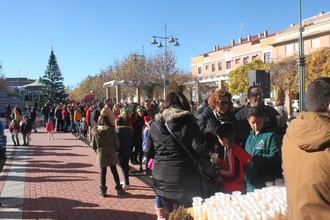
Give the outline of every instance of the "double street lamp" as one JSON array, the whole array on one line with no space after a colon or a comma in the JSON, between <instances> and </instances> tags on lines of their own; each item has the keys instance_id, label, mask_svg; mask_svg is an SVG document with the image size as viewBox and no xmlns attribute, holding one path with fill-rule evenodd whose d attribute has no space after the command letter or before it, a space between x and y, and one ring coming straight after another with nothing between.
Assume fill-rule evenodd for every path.
<instances>
[{"instance_id":1,"label":"double street lamp","mask_svg":"<svg viewBox=\"0 0 330 220\"><path fill-rule=\"evenodd\" d=\"M165 24L165 32L164 36L152 36L153 40L152 40L151 44L156 46L159 48L164 48L165 52L165 73L163 73L163 96L165 100L167 93L167 87L166 83L169 72L168 53L167 49L168 43L172 44L172 45L177 47L181 45L180 44L178 38L177 38L172 35L168 36L167 33L167 27ZM162 42L162 40L164 42L164 46Z\"/></svg>"}]
</instances>

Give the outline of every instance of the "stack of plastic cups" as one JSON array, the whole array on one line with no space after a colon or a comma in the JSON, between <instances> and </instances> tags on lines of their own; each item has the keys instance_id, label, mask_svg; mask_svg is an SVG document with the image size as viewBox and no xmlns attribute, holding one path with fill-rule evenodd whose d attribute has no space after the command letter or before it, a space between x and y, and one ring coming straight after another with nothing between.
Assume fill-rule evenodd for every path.
<instances>
[{"instance_id":1,"label":"stack of plastic cups","mask_svg":"<svg viewBox=\"0 0 330 220\"><path fill-rule=\"evenodd\" d=\"M193 202L192 204L193 208L194 219L202 220L199 217L201 216L203 211L202 209L203 209L202 205L203 199L200 197L194 197L192 198Z\"/></svg>"}]
</instances>

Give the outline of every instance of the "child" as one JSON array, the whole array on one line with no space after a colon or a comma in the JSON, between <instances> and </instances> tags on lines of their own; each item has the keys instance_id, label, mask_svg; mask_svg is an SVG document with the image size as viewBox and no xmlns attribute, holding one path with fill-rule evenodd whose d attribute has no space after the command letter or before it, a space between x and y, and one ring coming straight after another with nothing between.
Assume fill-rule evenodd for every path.
<instances>
[{"instance_id":1,"label":"child","mask_svg":"<svg viewBox=\"0 0 330 220\"><path fill-rule=\"evenodd\" d=\"M252 157L252 163L247 167L246 174L246 186L248 192L254 191L255 188L260 188L265 187L265 181L272 181L281 176L281 158L280 147L276 134L268 131L263 127L264 123L264 113L261 108L255 107L251 107L248 111L247 119L252 130L247 140L245 145L245 149Z\"/></svg>"},{"instance_id":2,"label":"child","mask_svg":"<svg viewBox=\"0 0 330 220\"><path fill-rule=\"evenodd\" d=\"M142 144L143 150L147 158L146 167L146 174L151 174L152 171L154 167L154 157L155 153L154 148L150 148L150 140L148 139L150 127L153 120L151 116L147 115L148 116L144 116L145 128L144 126L143 133L143 142ZM155 198L155 209L157 217L157 220L166 220L166 218L167 214L163 204L160 197L156 193Z\"/></svg>"},{"instance_id":3,"label":"child","mask_svg":"<svg viewBox=\"0 0 330 220\"><path fill-rule=\"evenodd\" d=\"M20 130L19 123L17 120L18 119L13 119L10 124L9 127L10 132L12 136L12 141L13 139L14 146L18 146L20 145L19 141L18 134Z\"/></svg>"},{"instance_id":4,"label":"child","mask_svg":"<svg viewBox=\"0 0 330 220\"><path fill-rule=\"evenodd\" d=\"M117 170L116 165L118 161L116 152L119 146L116 140L116 134L115 127L111 123L109 118L105 115L101 115L98 121L98 125L92 129L92 137L91 146L95 151L97 155L97 163L100 167L100 193L99 193L102 197L106 197L107 188L106 185L106 179L107 167L110 166L111 171L116 184L115 188L118 196L122 196L126 194L122 187L120 183L119 176Z\"/></svg>"},{"instance_id":5,"label":"child","mask_svg":"<svg viewBox=\"0 0 330 220\"><path fill-rule=\"evenodd\" d=\"M23 118L23 122L22 120L20 129L23 136L23 146L28 146L29 144L32 128L32 123L27 115L26 114Z\"/></svg>"},{"instance_id":6,"label":"child","mask_svg":"<svg viewBox=\"0 0 330 220\"><path fill-rule=\"evenodd\" d=\"M149 161L153 159L148 156L147 153L150 150L147 147L147 143L148 137L150 126L152 122L152 120L151 116L143 116L145 125L143 129L142 138L142 148L144 153L146 157L146 165L145 170L146 168L146 174L151 174L151 168L149 166ZM152 166L152 162L150 162L151 167Z\"/></svg>"},{"instance_id":7,"label":"child","mask_svg":"<svg viewBox=\"0 0 330 220\"><path fill-rule=\"evenodd\" d=\"M81 133L83 138L87 139L88 127L88 125L85 117L83 117L81 121Z\"/></svg>"},{"instance_id":8,"label":"child","mask_svg":"<svg viewBox=\"0 0 330 220\"><path fill-rule=\"evenodd\" d=\"M49 118L47 123L46 124L46 130L48 134L48 139L51 140L51 139L54 140L53 131L54 133L54 123L52 119L50 118Z\"/></svg>"},{"instance_id":9,"label":"child","mask_svg":"<svg viewBox=\"0 0 330 220\"><path fill-rule=\"evenodd\" d=\"M244 179L244 166L250 161L251 157L248 153L243 150L242 147L235 143L235 133L233 125L228 122L226 122L217 127L216 131L219 142L224 148L224 157L216 159L216 164L220 167L219 174L222 179L222 189L224 193L231 193L234 191L239 191L243 193L245 192Z\"/></svg>"},{"instance_id":10,"label":"child","mask_svg":"<svg viewBox=\"0 0 330 220\"><path fill-rule=\"evenodd\" d=\"M134 145L134 133L133 128L130 127L125 125L125 122L123 118L119 117L116 121L117 127L117 131L119 142L118 157L120 166L125 180L125 182L121 184L124 189L128 189L129 187L129 157Z\"/></svg>"}]
</instances>

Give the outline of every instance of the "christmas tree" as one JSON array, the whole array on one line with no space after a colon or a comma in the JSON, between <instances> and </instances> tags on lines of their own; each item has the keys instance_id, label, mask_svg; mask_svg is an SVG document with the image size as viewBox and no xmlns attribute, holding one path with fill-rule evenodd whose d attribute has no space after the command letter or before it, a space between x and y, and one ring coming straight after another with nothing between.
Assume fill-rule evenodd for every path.
<instances>
[{"instance_id":1,"label":"christmas tree","mask_svg":"<svg viewBox=\"0 0 330 220\"><path fill-rule=\"evenodd\" d=\"M66 94L62 75L58 64L53 49L51 49L51 53L49 58L48 65L43 77L42 76L42 81L45 85L43 94L43 102L46 103L53 103L57 104L61 103L66 102L68 95L69 94Z\"/></svg>"}]
</instances>

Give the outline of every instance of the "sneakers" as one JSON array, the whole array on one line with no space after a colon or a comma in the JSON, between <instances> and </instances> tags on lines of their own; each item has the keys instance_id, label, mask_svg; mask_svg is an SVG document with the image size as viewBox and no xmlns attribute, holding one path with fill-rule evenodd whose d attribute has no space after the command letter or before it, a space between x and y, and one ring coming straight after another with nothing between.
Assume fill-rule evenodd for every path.
<instances>
[{"instance_id":1,"label":"sneakers","mask_svg":"<svg viewBox=\"0 0 330 220\"><path fill-rule=\"evenodd\" d=\"M130 185L126 184L124 183L126 182L121 182L122 189L126 190L129 189L130 189Z\"/></svg>"}]
</instances>

